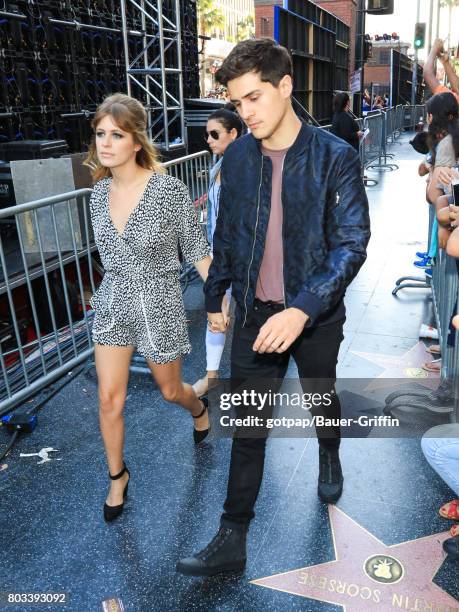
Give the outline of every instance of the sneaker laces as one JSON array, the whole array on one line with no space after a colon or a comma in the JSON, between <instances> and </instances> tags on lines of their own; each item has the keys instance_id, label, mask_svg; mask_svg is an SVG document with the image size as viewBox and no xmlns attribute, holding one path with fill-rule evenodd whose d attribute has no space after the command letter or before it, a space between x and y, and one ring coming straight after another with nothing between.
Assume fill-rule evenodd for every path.
<instances>
[{"instance_id":1,"label":"sneaker laces","mask_svg":"<svg viewBox=\"0 0 459 612\"><path fill-rule=\"evenodd\" d=\"M223 544L227 541L233 530L221 526L217 533L208 545L202 550L196 554L196 558L204 561L215 552L219 550Z\"/></svg>"}]
</instances>

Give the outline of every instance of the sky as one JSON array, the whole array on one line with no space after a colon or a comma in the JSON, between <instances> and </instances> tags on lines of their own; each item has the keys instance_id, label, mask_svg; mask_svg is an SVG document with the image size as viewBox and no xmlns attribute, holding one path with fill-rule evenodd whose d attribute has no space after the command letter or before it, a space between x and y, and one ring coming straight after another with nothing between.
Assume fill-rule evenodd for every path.
<instances>
[{"instance_id":1,"label":"sky","mask_svg":"<svg viewBox=\"0 0 459 612\"><path fill-rule=\"evenodd\" d=\"M417 9L417 0L395 0L394 15L383 16L367 15L366 22L366 32L371 35L397 32L403 41L413 43ZM448 37L448 9L442 9L440 23L440 37L444 39ZM452 46L456 46L459 39L459 9L457 7L455 17L453 12ZM429 19L429 12L430 0L420 0L420 21L428 23ZM434 28L433 39L435 39L436 27L435 23L436 19L436 8L437 0L434 0ZM426 58L426 50L421 50L418 55L421 60ZM413 48L410 48L409 53L413 53Z\"/></svg>"}]
</instances>

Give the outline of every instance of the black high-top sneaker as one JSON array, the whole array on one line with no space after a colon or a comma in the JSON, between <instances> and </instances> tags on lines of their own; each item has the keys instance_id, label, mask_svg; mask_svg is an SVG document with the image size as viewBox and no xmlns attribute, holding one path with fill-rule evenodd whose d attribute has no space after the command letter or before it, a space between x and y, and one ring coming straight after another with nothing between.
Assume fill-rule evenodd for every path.
<instances>
[{"instance_id":1,"label":"black high-top sneaker","mask_svg":"<svg viewBox=\"0 0 459 612\"><path fill-rule=\"evenodd\" d=\"M221 526L216 535L208 545L194 556L182 559L176 564L176 570L182 574L194 576L211 576L225 572L239 572L245 569L246 561L246 541L247 529L244 525L237 529L233 529Z\"/></svg>"},{"instance_id":2,"label":"black high-top sneaker","mask_svg":"<svg viewBox=\"0 0 459 612\"><path fill-rule=\"evenodd\" d=\"M326 503L336 503L342 494L343 486L343 477L338 450L327 450L319 446L319 467L318 494L321 500Z\"/></svg>"}]
</instances>

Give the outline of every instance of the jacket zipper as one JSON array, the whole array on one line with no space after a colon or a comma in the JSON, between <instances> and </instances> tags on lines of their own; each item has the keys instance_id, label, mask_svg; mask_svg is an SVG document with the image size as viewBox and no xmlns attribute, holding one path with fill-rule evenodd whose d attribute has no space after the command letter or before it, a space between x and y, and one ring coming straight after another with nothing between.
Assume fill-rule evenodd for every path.
<instances>
[{"instance_id":1,"label":"jacket zipper","mask_svg":"<svg viewBox=\"0 0 459 612\"><path fill-rule=\"evenodd\" d=\"M283 177L283 171L285 159L287 152L283 158L281 168L281 204L283 216L282 217L282 227L281 231L282 237L283 262L283 279L282 277L283 285L283 295L284 305L287 309L287 304L285 292L285 274L284 265L285 261L284 242L284 213L282 193Z\"/></svg>"},{"instance_id":2,"label":"jacket zipper","mask_svg":"<svg viewBox=\"0 0 459 612\"><path fill-rule=\"evenodd\" d=\"M263 170L263 155L262 157L260 179L258 191L257 210L256 225L255 223L254 234L252 252L251 257L248 268L247 279L247 285L245 294L244 298L245 314L243 325L243 328L246 323L248 310L247 307L247 296L249 288L250 282L250 269L253 261L254 253L256 238L256 233L259 219L260 197L261 186L262 182Z\"/></svg>"}]
</instances>

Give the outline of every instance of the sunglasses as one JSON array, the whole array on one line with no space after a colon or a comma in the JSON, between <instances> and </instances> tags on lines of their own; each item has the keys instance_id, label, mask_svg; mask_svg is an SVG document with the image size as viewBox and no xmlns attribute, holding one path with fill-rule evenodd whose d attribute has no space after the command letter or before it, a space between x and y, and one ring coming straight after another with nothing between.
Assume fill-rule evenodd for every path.
<instances>
[{"instance_id":1,"label":"sunglasses","mask_svg":"<svg viewBox=\"0 0 459 612\"><path fill-rule=\"evenodd\" d=\"M214 140L219 140L220 133L219 132L215 130L210 130L212 131L208 132L206 130L205 134L206 140L207 140L209 136Z\"/></svg>"}]
</instances>

